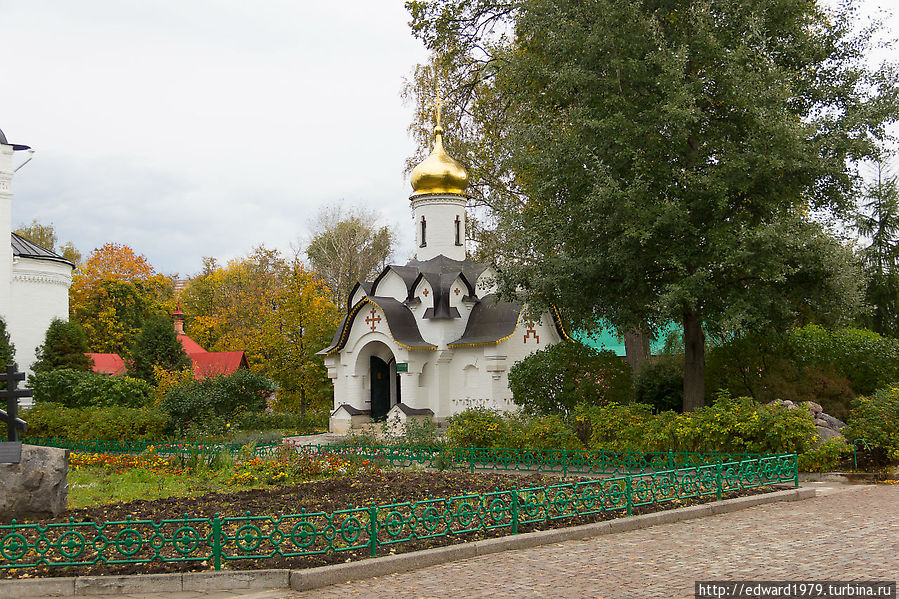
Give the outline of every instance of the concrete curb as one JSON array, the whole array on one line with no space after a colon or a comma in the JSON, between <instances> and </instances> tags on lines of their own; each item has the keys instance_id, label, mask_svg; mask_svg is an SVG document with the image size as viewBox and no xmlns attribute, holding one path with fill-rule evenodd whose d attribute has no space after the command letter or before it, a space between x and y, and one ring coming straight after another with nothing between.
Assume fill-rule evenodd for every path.
<instances>
[{"instance_id":1,"label":"concrete curb","mask_svg":"<svg viewBox=\"0 0 899 599\"><path fill-rule=\"evenodd\" d=\"M63 597L90 595L122 595L126 594L249 589L280 589L307 590L360 579L405 572L459 560L506 551L531 548L541 545L573 540L578 540L732 512L763 504L807 499L816 496L815 488L799 488L630 517L577 526L495 538L424 550L307 569L236 570L118 576L91 576L21 579L0 581L0 597L7 599L27 599L56 596Z\"/></svg>"},{"instance_id":2,"label":"concrete curb","mask_svg":"<svg viewBox=\"0 0 899 599\"><path fill-rule=\"evenodd\" d=\"M241 589L288 589L290 569L271 569L271 570L215 571L160 574L93 576L23 579L0 581L0 597L7 599L27 599L39 597L64 597L90 595L111 595L116 596L141 593L163 593L193 591L225 591Z\"/></svg>"}]
</instances>

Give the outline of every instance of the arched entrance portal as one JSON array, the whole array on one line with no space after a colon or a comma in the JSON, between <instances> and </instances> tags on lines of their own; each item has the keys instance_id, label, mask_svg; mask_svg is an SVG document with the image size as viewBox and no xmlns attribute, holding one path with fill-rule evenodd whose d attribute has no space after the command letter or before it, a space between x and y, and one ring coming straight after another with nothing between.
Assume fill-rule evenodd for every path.
<instances>
[{"instance_id":1,"label":"arched entrance portal","mask_svg":"<svg viewBox=\"0 0 899 599\"><path fill-rule=\"evenodd\" d=\"M390 348L383 343L376 341L366 345L360 352L357 364L357 368L361 367L366 369L368 374L369 398L369 407L372 420L384 420L387 414L392 407L401 401L401 392L400 379L396 369L396 360Z\"/></svg>"}]
</instances>

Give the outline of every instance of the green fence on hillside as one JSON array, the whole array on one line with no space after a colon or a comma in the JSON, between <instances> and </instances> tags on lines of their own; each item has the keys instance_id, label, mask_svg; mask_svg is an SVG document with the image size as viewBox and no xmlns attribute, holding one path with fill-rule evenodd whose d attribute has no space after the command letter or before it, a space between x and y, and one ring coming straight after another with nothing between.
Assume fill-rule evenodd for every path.
<instances>
[{"instance_id":1,"label":"green fence on hillside","mask_svg":"<svg viewBox=\"0 0 899 599\"><path fill-rule=\"evenodd\" d=\"M523 525L549 523L610 512L630 515L635 507L667 503L689 498L710 497L720 500L726 492L798 481L798 463L796 453L659 471L616 476L598 480L507 490L411 502L348 508L330 513L303 513L287 515L198 516L159 521L131 520L108 522L69 522L46 524L16 524L0 526L0 569L39 567L88 566L96 564L135 564L157 562L206 562L218 570L228 564L250 559L263 561L277 557L298 557L334 553L349 553L350 558L388 554L393 547L421 540L447 537L464 538L480 533L517 534Z\"/></svg>"}]
</instances>

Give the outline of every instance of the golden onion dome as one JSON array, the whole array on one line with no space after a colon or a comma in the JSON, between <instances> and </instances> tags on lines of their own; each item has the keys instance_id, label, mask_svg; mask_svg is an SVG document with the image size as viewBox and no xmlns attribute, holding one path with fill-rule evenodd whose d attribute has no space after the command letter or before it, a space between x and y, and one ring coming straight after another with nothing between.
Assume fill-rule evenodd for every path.
<instances>
[{"instance_id":1,"label":"golden onion dome","mask_svg":"<svg viewBox=\"0 0 899 599\"><path fill-rule=\"evenodd\" d=\"M447 154L443 146L442 139L444 130L439 124L435 129L435 141L433 150L428 157L414 168L411 174L411 182L413 189L412 197L428 194L452 194L463 195L469 183L469 177L467 171L457 161Z\"/></svg>"}]
</instances>

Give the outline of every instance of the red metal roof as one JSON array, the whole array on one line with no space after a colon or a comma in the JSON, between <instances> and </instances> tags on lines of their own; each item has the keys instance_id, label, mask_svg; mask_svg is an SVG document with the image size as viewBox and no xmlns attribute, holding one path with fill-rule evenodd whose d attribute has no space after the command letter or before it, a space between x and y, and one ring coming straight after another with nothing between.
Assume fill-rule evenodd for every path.
<instances>
[{"instance_id":1,"label":"red metal roof","mask_svg":"<svg viewBox=\"0 0 899 599\"><path fill-rule=\"evenodd\" d=\"M198 343L185 334L178 334L177 336L183 347L185 351L189 356L195 354L208 353L205 349L201 347Z\"/></svg>"},{"instance_id":2,"label":"red metal roof","mask_svg":"<svg viewBox=\"0 0 899 599\"><path fill-rule=\"evenodd\" d=\"M244 351L232 351L228 352L212 352L194 353L189 355L192 361L193 371L195 379L201 379L213 376L230 374L242 367L247 368L248 366Z\"/></svg>"},{"instance_id":3,"label":"red metal roof","mask_svg":"<svg viewBox=\"0 0 899 599\"><path fill-rule=\"evenodd\" d=\"M244 351L208 352L187 335L179 334L178 338L191 361L194 378L198 380L214 376L230 374L240 368L249 368ZM126 364L118 354L112 353L88 353L87 355L93 359L93 371L101 374L114 375L124 375L127 371Z\"/></svg>"},{"instance_id":4,"label":"red metal roof","mask_svg":"<svg viewBox=\"0 0 899 599\"><path fill-rule=\"evenodd\" d=\"M86 353L93 361L93 372L108 375L124 375L127 369L124 361L118 354L114 353Z\"/></svg>"}]
</instances>

